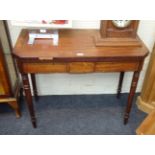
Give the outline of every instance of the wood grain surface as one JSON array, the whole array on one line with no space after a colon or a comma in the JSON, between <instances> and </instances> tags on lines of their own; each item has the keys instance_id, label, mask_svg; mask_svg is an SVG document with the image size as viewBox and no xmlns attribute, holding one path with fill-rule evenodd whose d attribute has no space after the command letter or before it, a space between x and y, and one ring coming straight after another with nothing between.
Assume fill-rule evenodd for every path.
<instances>
[{"instance_id":1,"label":"wood grain surface","mask_svg":"<svg viewBox=\"0 0 155 155\"><path fill-rule=\"evenodd\" d=\"M88 58L102 60L113 59L118 60L124 58L124 60L126 59L130 60L134 59L135 60L140 59L142 60L148 53L148 51L144 44L142 47L96 47L94 43L94 35L95 37L97 33L98 35L99 30L74 30L59 30L59 45L57 46L53 46L52 40L48 39L47 40L43 39L39 39L35 41L34 45L28 45L28 30L24 29L25 30L22 30L17 42L13 51L14 55L21 58L30 58L35 59L33 58L44 60L62 60L63 58L63 61L68 59L75 58L80 61L80 60Z\"/></svg>"}]
</instances>

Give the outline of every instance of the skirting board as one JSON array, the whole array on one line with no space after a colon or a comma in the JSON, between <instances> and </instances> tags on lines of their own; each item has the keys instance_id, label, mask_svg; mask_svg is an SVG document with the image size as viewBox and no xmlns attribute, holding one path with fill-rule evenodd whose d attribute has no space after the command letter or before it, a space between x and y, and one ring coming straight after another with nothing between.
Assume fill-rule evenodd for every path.
<instances>
[{"instance_id":1,"label":"skirting board","mask_svg":"<svg viewBox=\"0 0 155 155\"><path fill-rule=\"evenodd\" d=\"M146 113L150 113L151 112L155 109L155 105L153 104L149 104L143 101L141 97L140 96L137 98L137 102L136 102L138 109Z\"/></svg>"}]
</instances>

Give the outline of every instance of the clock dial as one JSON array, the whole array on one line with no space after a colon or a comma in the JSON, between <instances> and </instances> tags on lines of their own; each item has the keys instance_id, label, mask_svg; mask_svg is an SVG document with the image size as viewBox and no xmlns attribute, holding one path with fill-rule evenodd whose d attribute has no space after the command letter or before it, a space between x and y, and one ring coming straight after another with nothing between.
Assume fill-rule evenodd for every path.
<instances>
[{"instance_id":1,"label":"clock dial","mask_svg":"<svg viewBox=\"0 0 155 155\"><path fill-rule=\"evenodd\" d=\"M130 46L132 47L137 46L137 47L142 45L140 40L137 34L138 24L139 26L139 21L137 20L102 20L101 23L100 31L97 33L100 33L95 36L95 42L96 46L100 46L115 47L125 47Z\"/></svg>"},{"instance_id":2,"label":"clock dial","mask_svg":"<svg viewBox=\"0 0 155 155\"><path fill-rule=\"evenodd\" d=\"M112 20L113 25L117 27L118 28L124 28L128 27L131 23L131 20Z\"/></svg>"}]
</instances>

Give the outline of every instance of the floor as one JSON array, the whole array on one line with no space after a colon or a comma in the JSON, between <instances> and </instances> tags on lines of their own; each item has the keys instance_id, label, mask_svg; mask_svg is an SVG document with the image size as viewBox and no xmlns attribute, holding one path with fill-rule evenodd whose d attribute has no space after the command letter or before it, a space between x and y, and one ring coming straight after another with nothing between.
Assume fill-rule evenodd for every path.
<instances>
[{"instance_id":1,"label":"floor","mask_svg":"<svg viewBox=\"0 0 155 155\"><path fill-rule=\"evenodd\" d=\"M23 98L20 106L22 112L22 116L20 119L16 119L15 115L12 109L7 105L0 104L0 134L3 135L134 135L136 129L142 121L146 116L146 114L137 109L135 102L137 97L135 97L134 103L129 122L127 125L123 125L123 119L124 111L127 99L127 94L122 94L121 98L118 100L115 95L67 95L61 96L57 95L51 96L40 96L39 101L34 103L36 111L37 122L38 126L37 129L34 129L31 124L30 119L26 105Z\"/></svg>"}]
</instances>

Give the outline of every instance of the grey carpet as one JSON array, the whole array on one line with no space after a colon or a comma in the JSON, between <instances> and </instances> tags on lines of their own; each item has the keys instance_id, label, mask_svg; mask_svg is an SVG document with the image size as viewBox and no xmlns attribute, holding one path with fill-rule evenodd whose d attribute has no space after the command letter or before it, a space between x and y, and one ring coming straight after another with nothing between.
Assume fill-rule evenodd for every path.
<instances>
[{"instance_id":1,"label":"grey carpet","mask_svg":"<svg viewBox=\"0 0 155 155\"><path fill-rule=\"evenodd\" d=\"M7 135L31 135L35 134L40 135L44 134L57 135L118 135L128 135L135 134L135 130L142 121L146 115L142 112L138 110L135 104L135 99L134 102L134 106L133 106L129 122L127 125L123 125L123 119L124 111L127 99L127 94L122 94L120 100L116 99L115 95L78 95L56 96L58 95L50 96L43 96L39 98L39 101L34 103L35 105L37 120L38 128L33 130L30 120L27 108L24 99L21 103L22 118L16 119L13 111L6 105L0 105L0 134L2 135L6 134Z\"/></svg>"}]
</instances>

